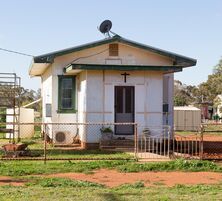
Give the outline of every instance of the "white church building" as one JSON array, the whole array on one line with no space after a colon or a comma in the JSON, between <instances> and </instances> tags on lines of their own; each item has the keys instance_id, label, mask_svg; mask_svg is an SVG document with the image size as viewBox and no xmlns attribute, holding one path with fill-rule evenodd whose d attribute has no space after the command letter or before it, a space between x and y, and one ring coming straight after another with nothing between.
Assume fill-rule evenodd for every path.
<instances>
[{"instance_id":1,"label":"white church building","mask_svg":"<svg viewBox=\"0 0 222 201\"><path fill-rule=\"evenodd\" d=\"M63 123L82 122L80 123L95 122L135 122L144 127L155 126L169 125L173 128L173 99L174 77L174 72L181 72L184 68L196 65L196 60L191 58L180 55L146 45L126 39L116 34L115 36L94 42L37 56L34 58L29 70L30 76L41 76L42 102L42 121L46 123L50 122ZM86 148L92 144L97 144L100 140L100 131L98 128L98 135L92 134L86 129L79 129L79 136L83 146ZM129 127L125 126L125 129L114 129L114 136L128 136L133 135L133 126ZM74 135L77 131L72 129L68 135ZM55 131L63 131L61 127ZM52 128L50 132L54 132ZM143 131L139 130L139 134Z\"/></svg>"}]
</instances>

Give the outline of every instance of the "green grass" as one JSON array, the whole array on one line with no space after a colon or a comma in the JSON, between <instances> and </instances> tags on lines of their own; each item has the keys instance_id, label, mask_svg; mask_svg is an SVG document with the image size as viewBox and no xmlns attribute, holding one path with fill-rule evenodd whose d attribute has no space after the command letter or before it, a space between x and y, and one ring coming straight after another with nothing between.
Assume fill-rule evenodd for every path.
<instances>
[{"instance_id":1,"label":"green grass","mask_svg":"<svg viewBox=\"0 0 222 201\"><path fill-rule=\"evenodd\" d=\"M152 163L145 163L141 164L131 161L123 161L104 161L72 162L62 162L50 161L45 164L39 161L14 161L0 162L0 175L5 175L10 176L27 181L27 182L24 186L18 187L8 185L6 186L0 186L0 200L7 201L38 201L42 200L53 201L57 200L61 201L66 200L93 200L98 201L145 200L161 200L165 201L172 200L197 200L220 200L222 196L222 184L212 185L195 185L193 186L177 185L173 187L168 187L160 183L156 183L156 185L151 187L145 187L143 181L138 181L133 184L126 184L113 188L109 188L97 183L74 180L62 178L47 178L39 176L42 174L46 174L72 172L80 172L89 173L93 170L103 168L116 169L123 172L156 171L211 171L222 172L222 167L212 162L207 161L185 160L178 160L166 162Z\"/></svg>"},{"instance_id":2,"label":"green grass","mask_svg":"<svg viewBox=\"0 0 222 201\"><path fill-rule=\"evenodd\" d=\"M187 200L185 201L195 200L199 201L206 200L221 200L222 194L221 189L222 185L197 185L191 186L179 185L172 187L161 186L159 187L144 187L140 184L124 185L120 187L114 188L108 188L92 183L75 181L71 181L60 179L49 181L48 180L28 186L23 187L1 186L0 189L0 197L2 201L9 201L13 200L20 201L39 201L43 200L52 201L74 200L83 201L81 200L106 201L119 201L126 200L130 201L141 200L141 201L146 200L152 201Z\"/></svg>"},{"instance_id":3,"label":"green grass","mask_svg":"<svg viewBox=\"0 0 222 201\"><path fill-rule=\"evenodd\" d=\"M175 131L175 135L187 136L192 135L198 135L198 132L194 131Z\"/></svg>"},{"instance_id":4,"label":"green grass","mask_svg":"<svg viewBox=\"0 0 222 201\"><path fill-rule=\"evenodd\" d=\"M61 158L68 159L73 158L78 159L82 158L89 159L118 159L116 158L123 159L131 159L134 157L133 156L127 153L123 152L112 151L92 150L76 150L61 148L54 147L50 144L47 144L47 151L46 153L48 158ZM32 139L22 139L21 143L23 143L27 144L31 152L31 156L36 157L43 157L44 155L44 143L41 138L37 137L33 137ZM1 146L8 143L8 139L1 139L0 142L0 147L1 149ZM0 149L0 153L0 157L4 154L2 150Z\"/></svg>"},{"instance_id":5,"label":"green grass","mask_svg":"<svg viewBox=\"0 0 222 201\"><path fill-rule=\"evenodd\" d=\"M52 150L48 150L47 154L49 157L56 158L56 157L61 158L74 158L78 159L79 158L96 159L132 159L133 157L134 156L123 152L108 151L94 150L74 150L76 151L68 150L62 150L50 149Z\"/></svg>"},{"instance_id":6,"label":"green grass","mask_svg":"<svg viewBox=\"0 0 222 201\"><path fill-rule=\"evenodd\" d=\"M204 129L204 134L207 135L222 136L222 126L220 123L219 125L215 124L213 125L208 125L206 126L205 124ZM197 131L175 131L175 134L178 135L185 136L194 135L198 135L201 134Z\"/></svg>"},{"instance_id":7,"label":"green grass","mask_svg":"<svg viewBox=\"0 0 222 201\"><path fill-rule=\"evenodd\" d=\"M104 168L114 168L118 166L123 165L127 162L125 161L103 161L75 162L52 162L50 161L45 164L43 162L37 161L8 161L6 162L0 162L0 175L11 176L20 176L38 174L50 174L54 173L73 172L81 172L88 173L94 170Z\"/></svg>"},{"instance_id":8,"label":"green grass","mask_svg":"<svg viewBox=\"0 0 222 201\"><path fill-rule=\"evenodd\" d=\"M178 159L180 160L176 160L165 162L161 162L145 163L141 164L137 163L130 163L123 165L117 167L118 170L122 172L133 172L152 171L190 171L194 172L201 171L209 171L222 172L222 167L217 165L218 164L209 161L193 160L188 160Z\"/></svg>"},{"instance_id":9,"label":"green grass","mask_svg":"<svg viewBox=\"0 0 222 201\"><path fill-rule=\"evenodd\" d=\"M204 130L207 132L208 131L213 131L213 132L217 131L222 133L222 125L220 124L218 124L210 125L209 124L204 126Z\"/></svg>"},{"instance_id":10,"label":"green grass","mask_svg":"<svg viewBox=\"0 0 222 201\"><path fill-rule=\"evenodd\" d=\"M130 188L128 189L136 188L136 189L140 188L144 188L145 186L143 182L142 181L138 181L133 184L124 184L117 187L114 189L123 189Z\"/></svg>"},{"instance_id":11,"label":"green grass","mask_svg":"<svg viewBox=\"0 0 222 201\"><path fill-rule=\"evenodd\" d=\"M114 161L77 161L73 162L69 161L64 162L54 161L50 161L45 164L40 161L8 161L0 162L0 175L11 176L21 176L39 174L66 173L64 172L80 172L89 173L97 169L105 168L112 169L116 169L121 172L131 172L154 171L195 171L193 172L201 171L205 171L222 172L222 167L212 162L207 161L191 160L176 160L167 162L145 163L141 164L131 161L119 160Z\"/></svg>"},{"instance_id":12,"label":"green grass","mask_svg":"<svg viewBox=\"0 0 222 201\"><path fill-rule=\"evenodd\" d=\"M91 182L85 181L81 181L68 179L62 178L32 178L32 181L27 183L26 182L26 186L32 186L49 187L83 187L104 187L103 185Z\"/></svg>"}]
</instances>

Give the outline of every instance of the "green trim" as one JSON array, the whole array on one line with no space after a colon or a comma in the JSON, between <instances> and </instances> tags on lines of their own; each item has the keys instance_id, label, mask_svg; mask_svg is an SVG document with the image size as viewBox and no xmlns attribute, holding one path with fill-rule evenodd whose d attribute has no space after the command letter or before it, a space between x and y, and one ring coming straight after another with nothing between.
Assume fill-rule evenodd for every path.
<instances>
[{"instance_id":1,"label":"green trim","mask_svg":"<svg viewBox=\"0 0 222 201\"><path fill-rule=\"evenodd\" d=\"M62 110L57 110L57 113L62 113L66 114L71 113L77 113L77 110L73 109L66 110L68 109L64 110L66 109L60 109Z\"/></svg>"},{"instance_id":2,"label":"green trim","mask_svg":"<svg viewBox=\"0 0 222 201\"><path fill-rule=\"evenodd\" d=\"M97 41L90 43L85 44L74 47L61 50L49 53L34 57L34 62L37 63L47 63L46 61L50 60L49 57L53 58L52 60L51 58L52 64L55 57L62 56L67 54L76 52L90 48L96 47L102 45L114 42L116 41L118 37L116 36L114 37L105 39Z\"/></svg>"},{"instance_id":3,"label":"green trim","mask_svg":"<svg viewBox=\"0 0 222 201\"><path fill-rule=\"evenodd\" d=\"M58 76L58 108L57 113L76 113L77 111L75 107L76 107L76 100L75 102L76 98L76 78L75 76L59 75ZM61 101L62 95L62 88L61 90L62 85L61 83L63 78L71 78L72 80L73 87L72 94L72 104L73 108L69 109L64 109L63 110Z\"/></svg>"},{"instance_id":4,"label":"green trim","mask_svg":"<svg viewBox=\"0 0 222 201\"><path fill-rule=\"evenodd\" d=\"M127 70L134 70L141 71L139 70L155 71L172 72L178 72L182 71L182 67L180 66L150 66L132 65L109 65L87 64L72 64L64 68L64 72L67 73L71 70L79 69L86 70Z\"/></svg>"},{"instance_id":5,"label":"green trim","mask_svg":"<svg viewBox=\"0 0 222 201\"><path fill-rule=\"evenodd\" d=\"M34 57L34 63L52 63L54 62L54 58L60 56L72 53L91 48L110 43L117 42L125 44L142 49L156 53L160 55L168 57L174 60L175 63L183 67L187 67L196 65L196 60L192 58L191 58L181 55L171 52L167 51L157 48L143 44L123 38L118 35L116 35L116 36L97 41L74 47L65 49L58 51L53 52Z\"/></svg>"}]
</instances>

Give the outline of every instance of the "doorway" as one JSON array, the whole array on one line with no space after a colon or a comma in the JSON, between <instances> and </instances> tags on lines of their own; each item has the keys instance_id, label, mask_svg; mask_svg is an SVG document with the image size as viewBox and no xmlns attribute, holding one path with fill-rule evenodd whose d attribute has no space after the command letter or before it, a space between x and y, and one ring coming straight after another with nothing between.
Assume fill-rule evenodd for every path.
<instances>
[{"instance_id":1,"label":"doorway","mask_svg":"<svg viewBox=\"0 0 222 201\"><path fill-rule=\"evenodd\" d=\"M115 101L114 105L115 113L115 123L129 123L134 122L135 104L135 87L133 86L115 86ZM115 134L118 135L133 135L134 133L134 126L132 125L116 125L115 128Z\"/></svg>"}]
</instances>

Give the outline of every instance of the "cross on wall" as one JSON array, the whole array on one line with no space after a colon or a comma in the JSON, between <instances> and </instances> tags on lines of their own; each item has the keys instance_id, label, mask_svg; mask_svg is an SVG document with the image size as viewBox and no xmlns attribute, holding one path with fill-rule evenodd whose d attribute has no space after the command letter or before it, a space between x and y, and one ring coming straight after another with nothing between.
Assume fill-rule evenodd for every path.
<instances>
[{"instance_id":1,"label":"cross on wall","mask_svg":"<svg viewBox=\"0 0 222 201\"><path fill-rule=\"evenodd\" d=\"M126 73L124 73L120 75L124 76L124 81L126 84L126 80L127 76L131 75L129 74L125 72Z\"/></svg>"}]
</instances>

